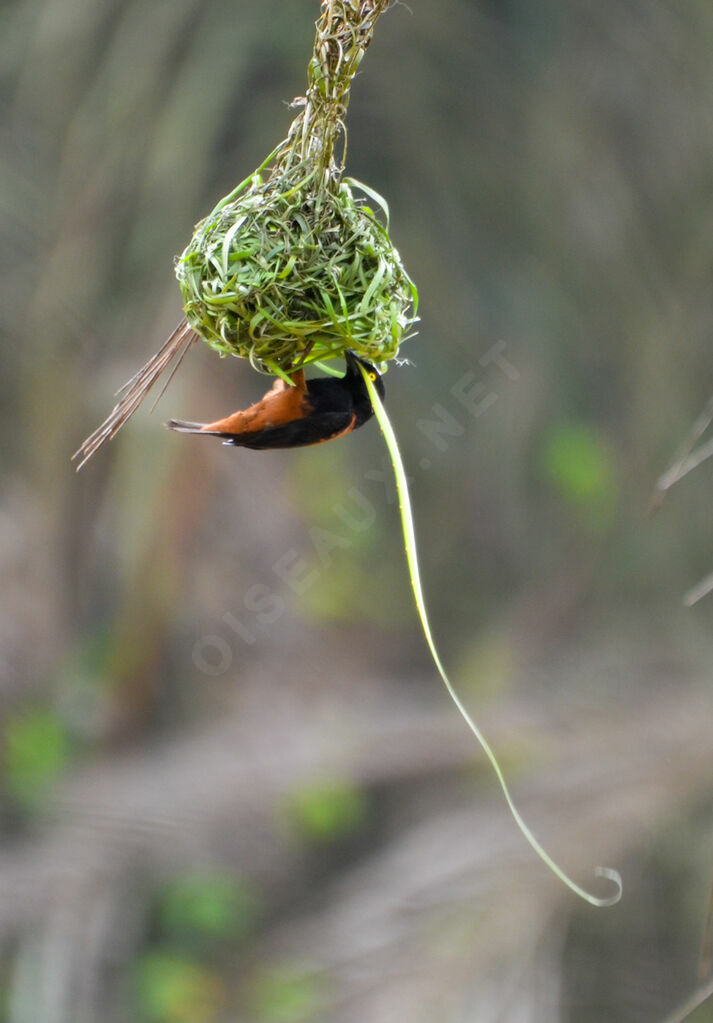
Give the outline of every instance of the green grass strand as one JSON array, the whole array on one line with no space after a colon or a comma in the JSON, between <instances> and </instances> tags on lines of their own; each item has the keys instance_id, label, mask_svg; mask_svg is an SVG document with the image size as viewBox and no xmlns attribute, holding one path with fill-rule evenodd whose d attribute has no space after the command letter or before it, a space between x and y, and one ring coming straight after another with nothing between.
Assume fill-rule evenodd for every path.
<instances>
[{"instance_id":1,"label":"green grass strand","mask_svg":"<svg viewBox=\"0 0 713 1023\"><path fill-rule=\"evenodd\" d=\"M496 776L512 816L525 839L539 857L558 879L583 900L596 907L612 906L620 900L624 888L619 873L611 868L597 867L594 875L611 881L616 889L608 896L596 896L579 885L556 863L539 842L517 809L494 751L458 696L441 662L432 634L421 585L413 517L410 501L407 478L396 437L383 404L365 368L360 366L376 417L383 434L393 467L399 500L400 513L411 585L423 632L435 666L454 704L481 746Z\"/></svg>"}]
</instances>

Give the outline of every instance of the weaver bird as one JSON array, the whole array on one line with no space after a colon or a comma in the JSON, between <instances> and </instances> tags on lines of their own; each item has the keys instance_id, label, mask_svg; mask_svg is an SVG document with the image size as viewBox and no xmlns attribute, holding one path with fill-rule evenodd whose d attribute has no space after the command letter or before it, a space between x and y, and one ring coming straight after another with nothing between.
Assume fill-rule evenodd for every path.
<instances>
[{"instance_id":1,"label":"weaver bird","mask_svg":"<svg viewBox=\"0 0 713 1023\"><path fill-rule=\"evenodd\" d=\"M292 376L292 387L279 377L261 400L247 409L238 411L225 418L206 424L194 423L171 419L164 425L178 432L220 437L225 444L259 450L300 447L318 444L341 437L355 430L372 417L373 409L360 368L364 367L381 398L386 394L383 380L374 367L351 351L345 353L347 369L344 376L305 380L304 371L299 369Z\"/></svg>"},{"instance_id":2,"label":"weaver bird","mask_svg":"<svg viewBox=\"0 0 713 1023\"><path fill-rule=\"evenodd\" d=\"M382 379L373 366L349 350L346 354L347 370L344 377L305 381L304 372L298 368L291 376L293 387L278 379L270 391L255 405L217 422L203 425L172 420L165 425L177 431L221 436L226 443L258 449L298 447L319 443L351 432L369 419L373 412L359 364L365 367L381 398L385 393ZM113 438L135 411L163 374L170 368L165 389L197 336L184 319L160 349L118 392L119 400L106 419L82 444L74 456L80 469L102 445Z\"/></svg>"}]
</instances>

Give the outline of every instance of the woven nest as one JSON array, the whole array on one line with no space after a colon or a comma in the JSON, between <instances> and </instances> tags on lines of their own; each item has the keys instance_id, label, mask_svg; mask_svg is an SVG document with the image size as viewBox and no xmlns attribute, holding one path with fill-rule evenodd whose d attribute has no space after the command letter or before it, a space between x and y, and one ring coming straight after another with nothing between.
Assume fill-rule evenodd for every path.
<instances>
[{"instance_id":1,"label":"woven nest","mask_svg":"<svg viewBox=\"0 0 713 1023\"><path fill-rule=\"evenodd\" d=\"M372 37L375 22L389 4L389 0L322 0L305 96L293 104L301 108L285 139L259 168L217 206L199 225L176 267L188 323L217 352L247 358L258 371L285 376L298 365L338 358L349 348L372 362L383 363L394 357L416 319L417 293L389 237L387 204L374 191L342 177L346 146L345 116L352 81ZM359 188L366 198L355 198L353 188Z\"/></svg>"},{"instance_id":2,"label":"woven nest","mask_svg":"<svg viewBox=\"0 0 713 1023\"><path fill-rule=\"evenodd\" d=\"M416 319L417 293L383 224L364 198L354 198L353 187L361 187L388 218L386 203L375 193L347 179L332 183L332 188L314 189L310 175L294 166L283 175L277 167L265 182L259 171L242 183L199 225L176 267L188 322L218 353L248 358L257 370L272 373L286 372L295 365L340 357L349 348L373 362L385 362L394 357Z\"/></svg>"}]
</instances>

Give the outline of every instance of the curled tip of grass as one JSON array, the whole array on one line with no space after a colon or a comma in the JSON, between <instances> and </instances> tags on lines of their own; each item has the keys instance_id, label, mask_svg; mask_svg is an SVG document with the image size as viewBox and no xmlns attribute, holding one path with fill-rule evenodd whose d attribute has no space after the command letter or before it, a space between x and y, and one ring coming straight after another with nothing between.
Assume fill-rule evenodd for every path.
<instances>
[{"instance_id":1,"label":"curled tip of grass","mask_svg":"<svg viewBox=\"0 0 713 1023\"><path fill-rule=\"evenodd\" d=\"M483 750L497 778L511 814L523 836L538 856L559 880L583 900L596 907L607 907L616 904L622 896L623 887L619 873L612 868L596 867L595 877L606 879L614 885L613 891L608 896L597 896L586 890L569 877L544 849L522 817L514 802L500 765L492 748L458 696L442 664L432 635L421 584L414 527L406 474L395 434L380 397L364 367L359 366L375 413L384 437L393 467L399 499L400 512L410 579L415 602L424 635L435 666L453 702Z\"/></svg>"},{"instance_id":2,"label":"curled tip of grass","mask_svg":"<svg viewBox=\"0 0 713 1023\"><path fill-rule=\"evenodd\" d=\"M608 907L617 904L620 900L623 894L623 882L620 873L613 868L601 867L597 867L594 872L595 877L604 879L612 883L614 888L611 894L607 897L588 897L587 900L597 907Z\"/></svg>"}]
</instances>

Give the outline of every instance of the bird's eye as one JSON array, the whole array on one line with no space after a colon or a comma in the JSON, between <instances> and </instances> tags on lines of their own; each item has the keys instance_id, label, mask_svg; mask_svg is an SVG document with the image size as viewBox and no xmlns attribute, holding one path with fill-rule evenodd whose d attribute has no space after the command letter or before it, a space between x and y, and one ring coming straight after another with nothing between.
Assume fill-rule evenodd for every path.
<instances>
[{"instance_id":1,"label":"bird's eye","mask_svg":"<svg viewBox=\"0 0 713 1023\"><path fill-rule=\"evenodd\" d=\"M375 382L377 378L377 374L373 372L369 373L369 379L373 382Z\"/></svg>"}]
</instances>

